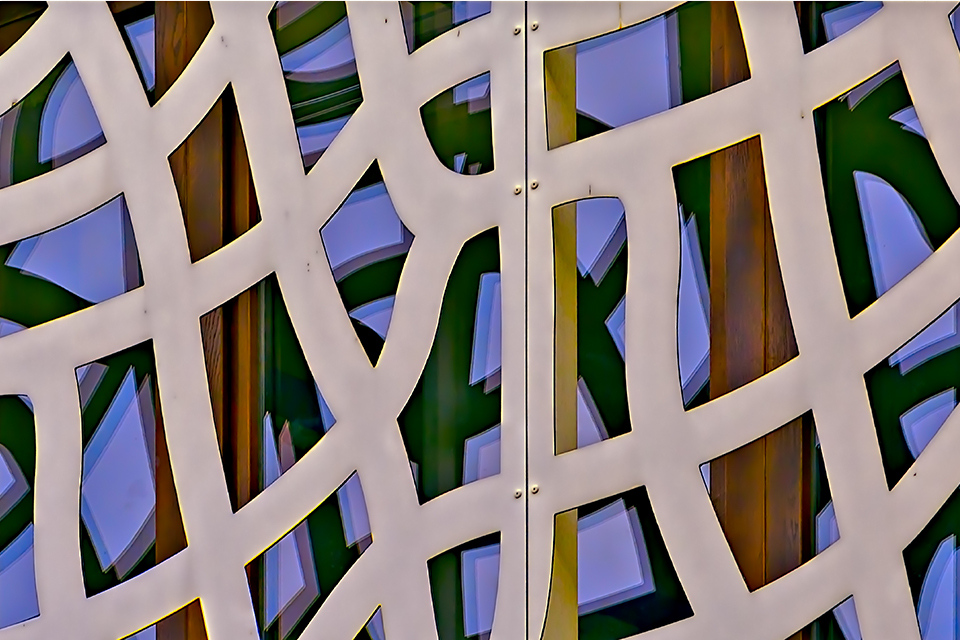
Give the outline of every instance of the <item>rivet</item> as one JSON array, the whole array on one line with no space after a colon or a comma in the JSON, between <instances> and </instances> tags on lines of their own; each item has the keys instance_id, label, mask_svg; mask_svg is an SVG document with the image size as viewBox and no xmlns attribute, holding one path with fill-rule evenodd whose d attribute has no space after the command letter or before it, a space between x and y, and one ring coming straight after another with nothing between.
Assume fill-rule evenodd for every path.
<instances>
[{"instance_id":1,"label":"rivet","mask_svg":"<svg viewBox=\"0 0 960 640\"><path fill-rule=\"evenodd\" d=\"M514 496L517 500L518 499L522 496L522 492L520 489L517 489L516 491L515 489Z\"/></svg>"},{"instance_id":2,"label":"rivet","mask_svg":"<svg viewBox=\"0 0 960 640\"><path fill-rule=\"evenodd\" d=\"M531 188L535 190L536 189L537 189L539 185L538 181L532 181L531 184Z\"/></svg>"},{"instance_id":3,"label":"rivet","mask_svg":"<svg viewBox=\"0 0 960 640\"><path fill-rule=\"evenodd\" d=\"M513 30L514 35L519 35L521 32L521 28L520 26L516 26Z\"/></svg>"},{"instance_id":4,"label":"rivet","mask_svg":"<svg viewBox=\"0 0 960 640\"><path fill-rule=\"evenodd\" d=\"M536 21L531 24L531 28L534 32L535 31L538 29L538 21L537 23Z\"/></svg>"},{"instance_id":5,"label":"rivet","mask_svg":"<svg viewBox=\"0 0 960 640\"><path fill-rule=\"evenodd\" d=\"M536 494L539 492L539 488L538 485L533 485L531 488L531 493Z\"/></svg>"},{"instance_id":6,"label":"rivet","mask_svg":"<svg viewBox=\"0 0 960 640\"><path fill-rule=\"evenodd\" d=\"M517 195L519 195L522 191L522 187L518 185L519 186L515 186L514 190L514 194Z\"/></svg>"}]
</instances>

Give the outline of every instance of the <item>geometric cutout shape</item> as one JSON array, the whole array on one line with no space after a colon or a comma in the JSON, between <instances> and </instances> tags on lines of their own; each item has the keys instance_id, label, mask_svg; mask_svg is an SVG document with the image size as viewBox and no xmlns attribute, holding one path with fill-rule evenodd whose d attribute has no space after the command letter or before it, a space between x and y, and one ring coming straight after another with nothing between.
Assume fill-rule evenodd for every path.
<instances>
[{"instance_id":1,"label":"geometric cutout shape","mask_svg":"<svg viewBox=\"0 0 960 640\"><path fill-rule=\"evenodd\" d=\"M111 9L125 45L135 66L150 104L155 103L155 89L157 81L156 18L154 3L144 2L142 3L111 3Z\"/></svg>"},{"instance_id":2,"label":"geometric cutout shape","mask_svg":"<svg viewBox=\"0 0 960 640\"><path fill-rule=\"evenodd\" d=\"M384 631L381 607L378 607L374 613L365 625L353 640L386 640L386 636Z\"/></svg>"},{"instance_id":3,"label":"geometric cutout shape","mask_svg":"<svg viewBox=\"0 0 960 640\"><path fill-rule=\"evenodd\" d=\"M0 116L0 188L12 185L48 172L74 160L104 144L106 140L89 97L72 58L68 54L30 93Z\"/></svg>"},{"instance_id":4,"label":"geometric cutout shape","mask_svg":"<svg viewBox=\"0 0 960 640\"><path fill-rule=\"evenodd\" d=\"M126 640L164 640L168 638L187 638L191 640L208 640L204 618L199 600L195 600L187 605L157 622L123 639Z\"/></svg>"},{"instance_id":5,"label":"geometric cutout shape","mask_svg":"<svg viewBox=\"0 0 960 640\"><path fill-rule=\"evenodd\" d=\"M186 547L186 542L166 446L158 395L152 342L148 341L98 360L105 369L101 381L82 410L83 436L83 459L80 492L81 555L85 586L88 596L101 592L141 573Z\"/></svg>"},{"instance_id":6,"label":"geometric cutout shape","mask_svg":"<svg viewBox=\"0 0 960 640\"><path fill-rule=\"evenodd\" d=\"M436 96L421 107L420 111L425 133L439 160L449 169L457 173L471 175L487 173L494 170L494 155L492 134L491 75L487 72L459 84Z\"/></svg>"},{"instance_id":7,"label":"geometric cutout shape","mask_svg":"<svg viewBox=\"0 0 960 640\"><path fill-rule=\"evenodd\" d=\"M575 629L578 638L595 640L616 640L654 629L689 617L693 614L670 558L655 519L646 488L640 487L558 514L555 519L552 587L548 607L544 638L551 637L550 629ZM576 592L561 582L568 573L576 575Z\"/></svg>"},{"instance_id":8,"label":"geometric cutout shape","mask_svg":"<svg viewBox=\"0 0 960 640\"><path fill-rule=\"evenodd\" d=\"M16 2L5 2L0 10L0 56L4 53L20 39L39 18L47 6L47 2L29 2L20 1Z\"/></svg>"},{"instance_id":9,"label":"geometric cutout shape","mask_svg":"<svg viewBox=\"0 0 960 640\"><path fill-rule=\"evenodd\" d=\"M272 274L252 287L201 317L200 322L209 391L225 475L233 509L240 509L306 454L336 422L313 377L286 309L276 276Z\"/></svg>"},{"instance_id":10,"label":"geometric cutout shape","mask_svg":"<svg viewBox=\"0 0 960 640\"><path fill-rule=\"evenodd\" d=\"M450 2L415 2L401 1L400 5L408 51L412 53L417 49L443 34L471 20L490 13L492 3L488 1L461 1Z\"/></svg>"},{"instance_id":11,"label":"geometric cutout shape","mask_svg":"<svg viewBox=\"0 0 960 640\"><path fill-rule=\"evenodd\" d=\"M489 640L494 623L500 571L500 533L493 533L471 541L444 552L428 560L428 571L439 640L461 640L465 638L477 638L481 640Z\"/></svg>"},{"instance_id":12,"label":"geometric cutout shape","mask_svg":"<svg viewBox=\"0 0 960 640\"><path fill-rule=\"evenodd\" d=\"M814 113L827 208L842 283L850 316L855 316L904 278L937 249L960 227L960 208L942 174L919 121L899 65L895 63L866 80L843 96L846 100L833 100L816 109Z\"/></svg>"},{"instance_id":13,"label":"geometric cutout shape","mask_svg":"<svg viewBox=\"0 0 960 640\"><path fill-rule=\"evenodd\" d=\"M36 451L35 429L33 412L26 396L0 396L0 595L0 628L17 624L39 615L34 562L34 502L32 493L35 475Z\"/></svg>"},{"instance_id":14,"label":"geometric cutout shape","mask_svg":"<svg viewBox=\"0 0 960 640\"><path fill-rule=\"evenodd\" d=\"M321 239L342 300L363 347L372 365L376 366L387 336L400 277L414 237L400 219L381 176L379 166L375 160L345 200L320 230Z\"/></svg>"},{"instance_id":15,"label":"geometric cutout shape","mask_svg":"<svg viewBox=\"0 0 960 640\"><path fill-rule=\"evenodd\" d=\"M883 3L878 1L863 1L861 2L804 3L797 5L797 13L805 54L837 38L863 23L883 7Z\"/></svg>"},{"instance_id":16,"label":"geometric cutout shape","mask_svg":"<svg viewBox=\"0 0 960 640\"><path fill-rule=\"evenodd\" d=\"M766 435L710 461L709 493L720 525L748 589L753 591L776 580L804 563L838 539L839 532L817 441L812 411L808 412ZM815 519L810 518L810 511L817 514Z\"/></svg>"},{"instance_id":17,"label":"geometric cutout shape","mask_svg":"<svg viewBox=\"0 0 960 640\"><path fill-rule=\"evenodd\" d=\"M960 490L955 490L931 520L910 544L903 551L908 580L916 609L921 638L925 640L938 640L942 638L955 638L959 620L958 581L958 558L957 541L960 536Z\"/></svg>"},{"instance_id":18,"label":"geometric cutout shape","mask_svg":"<svg viewBox=\"0 0 960 640\"><path fill-rule=\"evenodd\" d=\"M820 640L862 640L859 622L854 598L851 596L829 611L808 625L800 632L790 637L795 638L808 638ZM927 639L927 635L922 637Z\"/></svg>"},{"instance_id":19,"label":"geometric cutout shape","mask_svg":"<svg viewBox=\"0 0 960 640\"><path fill-rule=\"evenodd\" d=\"M3 292L0 296L0 308L5 317L22 326L31 327L74 312L125 293L142 285L138 251L124 196L120 195L97 208L65 224L40 234L0 247L0 256L5 258L0 274Z\"/></svg>"},{"instance_id":20,"label":"geometric cutout shape","mask_svg":"<svg viewBox=\"0 0 960 640\"><path fill-rule=\"evenodd\" d=\"M169 157L185 227L191 261L196 262L240 237L260 222L260 213L232 85L228 85L217 101L199 124Z\"/></svg>"},{"instance_id":21,"label":"geometric cutout shape","mask_svg":"<svg viewBox=\"0 0 960 640\"><path fill-rule=\"evenodd\" d=\"M760 136L756 136L739 143L672 167L680 221L680 270L677 315L678 374L684 408L688 410L740 388L798 356L798 352L780 269L767 195Z\"/></svg>"},{"instance_id":22,"label":"geometric cutout shape","mask_svg":"<svg viewBox=\"0 0 960 640\"><path fill-rule=\"evenodd\" d=\"M342 1L316 3L279 3L270 16L298 138L305 172L314 165L362 102L362 94L345 5Z\"/></svg>"},{"instance_id":23,"label":"geometric cutout shape","mask_svg":"<svg viewBox=\"0 0 960 640\"><path fill-rule=\"evenodd\" d=\"M281 640L293 640L300 637L331 592L373 540L359 476L354 472L350 478L291 530L248 565L249 587L254 601L261 638L277 638ZM280 461L285 456L281 450Z\"/></svg>"},{"instance_id":24,"label":"geometric cutout shape","mask_svg":"<svg viewBox=\"0 0 960 640\"><path fill-rule=\"evenodd\" d=\"M625 211L619 199L607 197L586 199L555 207L553 215L556 316L556 376L558 407L556 413L556 453L561 453L631 431L627 400L625 371L626 335L626 291L628 255Z\"/></svg>"},{"instance_id":25,"label":"geometric cutout shape","mask_svg":"<svg viewBox=\"0 0 960 640\"><path fill-rule=\"evenodd\" d=\"M499 365L499 340L488 340L493 331L478 331L477 327L487 317L487 327L500 324L492 290L485 296L484 282L499 289L500 257L498 228L493 228L469 239L460 251L445 288L439 319L430 354L413 393L397 419L413 472L419 500L421 504L480 476L482 469L499 470L499 460L495 466L493 460L498 452L490 447L495 439L499 450L499 428L495 437L492 427L501 423L501 394L499 369L484 379L471 375L472 363L483 362L488 364L474 370L486 374L492 369L490 362Z\"/></svg>"},{"instance_id":26,"label":"geometric cutout shape","mask_svg":"<svg viewBox=\"0 0 960 640\"><path fill-rule=\"evenodd\" d=\"M548 148L553 148L619 127L694 100L747 79L750 75L738 19L732 4L711 8L710 4L688 3L644 22L545 52ZM710 44L712 21L728 24L728 53L743 61L744 73L724 80L711 86L711 69Z\"/></svg>"},{"instance_id":27,"label":"geometric cutout shape","mask_svg":"<svg viewBox=\"0 0 960 640\"><path fill-rule=\"evenodd\" d=\"M892 488L903 476L950 416L957 404L956 389L960 387L960 332L958 328L959 305L955 303L945 312L897 350L863 375L871 407L888 487Z\"/></svg>"}]
</instances>

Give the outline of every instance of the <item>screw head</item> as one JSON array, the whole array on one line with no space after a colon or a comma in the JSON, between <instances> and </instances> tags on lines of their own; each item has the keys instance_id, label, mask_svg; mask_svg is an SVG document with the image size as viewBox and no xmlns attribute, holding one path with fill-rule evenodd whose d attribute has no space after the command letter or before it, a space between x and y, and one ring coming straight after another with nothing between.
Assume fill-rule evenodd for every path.
<instances>
[{"instance_id":1,"label":"screw head","mask_svg":"<svg viewBox=\"0 0 960 640\"><path fill-rule=\"evenodd\" d=\"M537 23L536 21L531 24L531 28L534 32L535 31L539 28L538 21Z\"/></svg>"},{"instance_id":2,"label":"screw head","mask_svg":"<svg viewBox=\"0 0 960 640\"><path fill-rule=\"evenodd\" d=\"M521 32L521 27L517 26L513 29L514 36L515 35L519 35Z\"/></svg>"},{"instance_id":3,"label":"screw head","mask_svg":"<svg viewBox=\"0 0 960 640\"><path fill-rule=\"evenodd\" d=\"M514 193L515 195L519 195L522 191L522 187L518 185L514 187Z\"/></svg>"},{"instance_id":4,"label":"screw head","mask_svg":"<svg viewBox=\"0 0 960 640\"><path fill-rule=\"evenodd\" d=\"M531 182L531 189L537 189L539 185L538 181L535 180Z\"/></svg>"},{"instance_id":5,"label":"screw head","mask_svg":"<svg viewBox=\"0 0 960 640\"><path fill-rule=\"evenodd\" d=\"M536 494L539 492L539 488L538 485L533 485L531 488L531 493Z\"/></svg>"},{"instance_id":6,"label":"screw head","mask_svg":"<svg viewBox=\"0 0 960 640\"><path fill-rule=\"evenodd\" d=\"M518 489L516 491L515 489L514 496L517 500L518 499L522 496L522 490Z\"/></svg>"}]
</instances>

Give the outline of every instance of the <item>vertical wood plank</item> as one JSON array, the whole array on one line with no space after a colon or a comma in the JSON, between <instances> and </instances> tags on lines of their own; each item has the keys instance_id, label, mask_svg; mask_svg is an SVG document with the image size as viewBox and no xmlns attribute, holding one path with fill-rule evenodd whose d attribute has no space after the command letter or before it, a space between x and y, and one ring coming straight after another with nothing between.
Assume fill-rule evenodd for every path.
<instances>
[{"instance_id":1,"label":"vertical wood plank","mask_svg":"<svg viewBox=\"0 0 960 640\"><path fill-rule=\"evenodd\" d=\"M710 188L711 398L716 398L762 376L798 354L778 263L765 186L760 139L756 137L712 154ZM711 494L720 522L749 589L755 590L801 565L809 548L809 492L806 487L811 476L809 442L812 431L809 419L800 418L712 463ZM735 7L730 3L711 4L711 89L716 91L750 77Z\"/></svg>"}]
</instances>

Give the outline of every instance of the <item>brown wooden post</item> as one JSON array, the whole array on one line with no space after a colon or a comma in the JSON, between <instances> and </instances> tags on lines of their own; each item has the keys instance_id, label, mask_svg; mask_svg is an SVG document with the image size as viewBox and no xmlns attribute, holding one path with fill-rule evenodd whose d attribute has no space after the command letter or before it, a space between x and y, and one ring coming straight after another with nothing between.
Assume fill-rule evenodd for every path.
<instances>
[{"instance_id":1,"label":"brown wooden post","mask_svg":"<svg viewBox=\"0 0 960 640\"><path fill-rule=\"evenodd\" d=\"M717 152L711 156L710 196L711 398L716 398L761 376L798 354L781 278L768 207L759 136ZM801 417L780 429L711 463L711 495L720 521L749 590L755 590L802 564L810 542L803 533L809 525L808 503L810 426ZM750 77L735 7L730 3L711 4L711 89L718 90Z\"/></svg>"}]
</instances>

